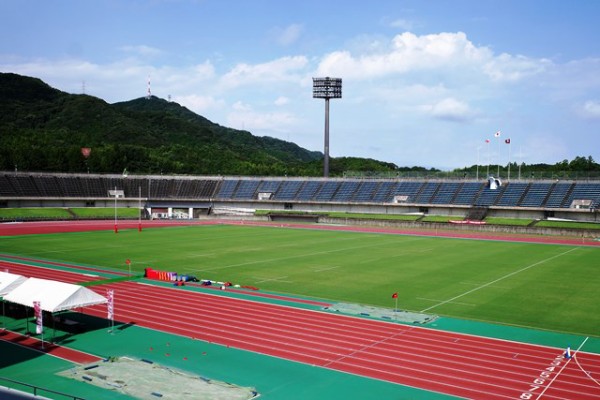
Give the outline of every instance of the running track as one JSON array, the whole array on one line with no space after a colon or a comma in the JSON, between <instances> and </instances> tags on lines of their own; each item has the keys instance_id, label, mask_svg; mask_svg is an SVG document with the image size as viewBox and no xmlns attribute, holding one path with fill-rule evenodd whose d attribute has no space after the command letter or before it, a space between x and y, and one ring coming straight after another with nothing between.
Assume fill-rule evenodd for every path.
<instances>
[{"instance_id":1,"label":"running track","mask_svg":"<svg viewBox=\"0 0 600 400\"><path fill-rule=\"evenodd\" d=\"M108 288L114 290L116 320L162 331L331 369L470 399L557 399L600 400L600 355L574 351L574 359L565 360L560 349L434 330L426 328L358 318L226 297L219 294L210 294L133 282L121 282L92 287L103 296ZM85 280L89 276L71 272L56 271L23 264L16 264L10 267L10 272L31 276L74 282ZM106 306L86 308L85 313L102 318L106 316Z\"/></svg>"}]
</instances>

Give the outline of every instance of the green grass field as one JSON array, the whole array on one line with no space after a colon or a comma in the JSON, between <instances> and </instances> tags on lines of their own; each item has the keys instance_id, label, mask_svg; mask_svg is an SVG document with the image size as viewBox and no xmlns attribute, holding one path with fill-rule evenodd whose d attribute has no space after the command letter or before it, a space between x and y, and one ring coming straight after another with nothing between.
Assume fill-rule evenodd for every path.
<instances>
[{"instance_id":1,"label":"green grass field","mask_svg":"<svg viewBox=\"0 0 600 400\"><path fill-rule=\"evenodd\" d=\"M0 237L0 252L127 270L125 260L130 258L132 271L141 272L147 266L213 280L230 281L235 284L256 286L264 290L309 296L338 301L393 307L392 293L399 292L398 307L404 309L440 315L598 337L600 322L600 248L560 245L536 244L363 233L270 227L211 225L138 230L123 230L116 234L111 231L5 237Z\"/></svg>"}]
</instances>

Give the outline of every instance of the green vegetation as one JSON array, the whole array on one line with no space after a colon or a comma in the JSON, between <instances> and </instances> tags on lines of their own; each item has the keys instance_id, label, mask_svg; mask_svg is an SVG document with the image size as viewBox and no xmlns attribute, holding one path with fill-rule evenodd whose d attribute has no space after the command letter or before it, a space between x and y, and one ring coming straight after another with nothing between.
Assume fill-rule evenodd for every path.
<instances>
[{"instance_id":1,"label":"green vegetation","mask_svg":"<svg viewBox=\"0 0 600 400\"><path fill-rule=\"evenodd\" d=\"M176 103L153 97L112 104L88 95L71 95L52 88L40 80L9 73L0 73L0 170L111 173L120 173L126 168L130 173L286 176L320 176L322 172L322 153L304 149L293 143L269 137L257 137L248 132L220 126ZM345 157L330 159L331 176L340 175L346 170L390 171L397 167L393 164L367 159ZM82 153L82 148L92 149L87 158Z\"/></svg>"},{"instance_id":2,"label":"green vegetation","mask_svg":"<svg viewBox=\"0 0 600 400\"><path fill-rule=\"evenodd\" d=\"M38 79L10 73L0 73L0 170L68 172L120 173L125 169L136 174L256 175L265 176L322 176L323 156L321 152L307 150L293 143L269 137L256 137L249 132L220 126L176 103L155 97L138 99L112 104L88 95L73 95L54 89ZM393 163L354 157L330 158L330 176L393 177L413 176L442 178L455 177L474 177L478 175L478 165L447 172L432 168L409 166L399 167ZM600 176L600 165L590 156L561 161L554 165L520 165L523 176L530 178L562 179ZM500 166L501 176L507 176L508 166ZM88 157L83 157L82 148L92 149ZM510 169L517 171L520 167L513 162Z\"/></svg>"},{"instance_id":3,"label":"green vegetation","mask_svg":"<svg viewBox=\"0 0 600 400\"><path fill-rule=\"evenodd\" d=\"M584 222L557 221L551 220L544 220L538 222L535 226L542 227L567 228L570 229L595 229L600 230L600 223Z\"/></svg>"},{"instance_id":4,"label":"green vegetation","mask_svg":"<svg viewBox=\"0 0 600 400\"><path fill-rule=\"evenodd\" d=\"M437 215L427 215L422 218L421 221L424 222L442 223L446 223L450 220L461 220L464 218L460 217L439 216Z\"/></svg>"},{"instance_id":5,"label":"green vegetation","mask_svg":"<svg viewBox=\"0 0 600 400\"><path fill-rule=\"evenodd\" d=\"M69 219L74 217L64 208L49 208L41 207L39 208L0 208L0 219L8 219L12 220L19 219Z\"/></svg>"},{"instance_id":6,"label":"green vegetation","mask_svg":"<svg viewBox=\"0 0 600 400\"><path fill-rule=\"evenodd\" d=\"M531 219L506 218L494 217L486 217L484 221L488 224L495 225L522 226L527 226L534 221Z\"/></svg>"},{"instance_id":7,"label":"green vegetation","mask_svg":"<svg viewBox=\"0 0 600 400\"><path fill-rule=\"evenodd\" d=\"M60 220L69 219L98 219L115 218L115 208L97 208L93 207L87 208L56 208L50 207L46 208L42 207L40 208L0 208L0 219L21 220L50 219ZM127 219L138 218L140 211L136 208L117 208L117 218L122 219Z\"/></svg>"},{"instance_id":8,"label":"green vegetation","mask_svg":"<svg viewBox=\"0 0 600 400\"><path fill-rule=\"evenodd\" d=\"M114 218L115 214L115 208L100 208L90 207L88 208L71 208L70 210L74 213L77 218L85 219L86 218ZM117 217L130 219L139 217L139 208L117 208Z\"/></svg>"},{"instance_id":9,"label":"green vegetation","mask_svg":"<svg viewBox=\"0 0 600 400\"><path fill-rule=\"evenodd\" d=\"M357 219L387 220L415 221L421 216L419 215L405 215L383 214L352 213L336 212L330 212L326 214L330 217L334 218Z\"/></svg>"},{"instance_id":10,"label":"green vegetation","mask_svg":"<svg viewBox=\"0 0 600 400\"><path fill-rule=\"evenodd\" d=\"M132 271L140 273L148 266L196 276L200 279L230 281L236 284L257 286L261 289L347 302L393 307L391 293L399 292L399 307L434 314L594 336L598 336L597 328L600 324L600 275L597 270L600 248L576 246L518 243L381 234L266 227L212 225L206 226L146 229L141 234L136 230L123 230L117 235L110 231L6 237L0 241L0 252L127 270L125 259L132 259Z\"/></svg>"}]
</instances>

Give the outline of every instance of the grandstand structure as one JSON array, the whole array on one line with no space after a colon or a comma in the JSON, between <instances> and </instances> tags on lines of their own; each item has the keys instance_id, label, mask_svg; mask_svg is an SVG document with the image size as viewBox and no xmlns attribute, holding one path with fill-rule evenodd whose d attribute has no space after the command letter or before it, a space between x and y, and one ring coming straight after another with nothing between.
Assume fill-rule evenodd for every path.
<instances>
[{"instance_id":1,"label":"grandstand structure","mask_svg":"<svg viewBox=\"0 0 600 400\"><path fill-rule=\"evenodd\" d=\"M579 181L515 180L504 182L497 188L491 188L487 180L391 179L203 176L119 175L0 172L0 208L35 207L143 207L147 215L156 218L197 218L202 215L224 213L252 213L256 210L316 212L350 212L355 213L440 215L461 218L481 219L486 216L543 219L552 217L572 220L598 222L598 208L600 204L600 181Z\"/></svg>"}]
</instances>

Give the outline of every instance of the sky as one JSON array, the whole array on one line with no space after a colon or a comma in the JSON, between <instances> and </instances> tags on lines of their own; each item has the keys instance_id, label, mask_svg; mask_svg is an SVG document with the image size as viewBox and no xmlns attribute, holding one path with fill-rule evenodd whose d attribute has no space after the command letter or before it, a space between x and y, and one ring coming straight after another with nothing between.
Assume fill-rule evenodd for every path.
<instances>
[{"instance_id":1,"label":"sky","mask_svg":"<svg viewBox=\"0 0 600 400\"><path fill-rule=\"evenodd\" d=\"M113 103L146 96L149 87L152 95L176 102L222 126L246 130L257 136L269 136L292 142L312 151L324 151L325 100L312 98L312 77L343 78L343 98L330 100L330 157L366 157L402 166L418 166L450 170L467 166L514 162L552 164L581 156L600 161L600 1L590 0L361 0L29 0L0 0L0 70L39 78L55 88L73 94L85 93Z\"/></svg>"}]
</instances>

